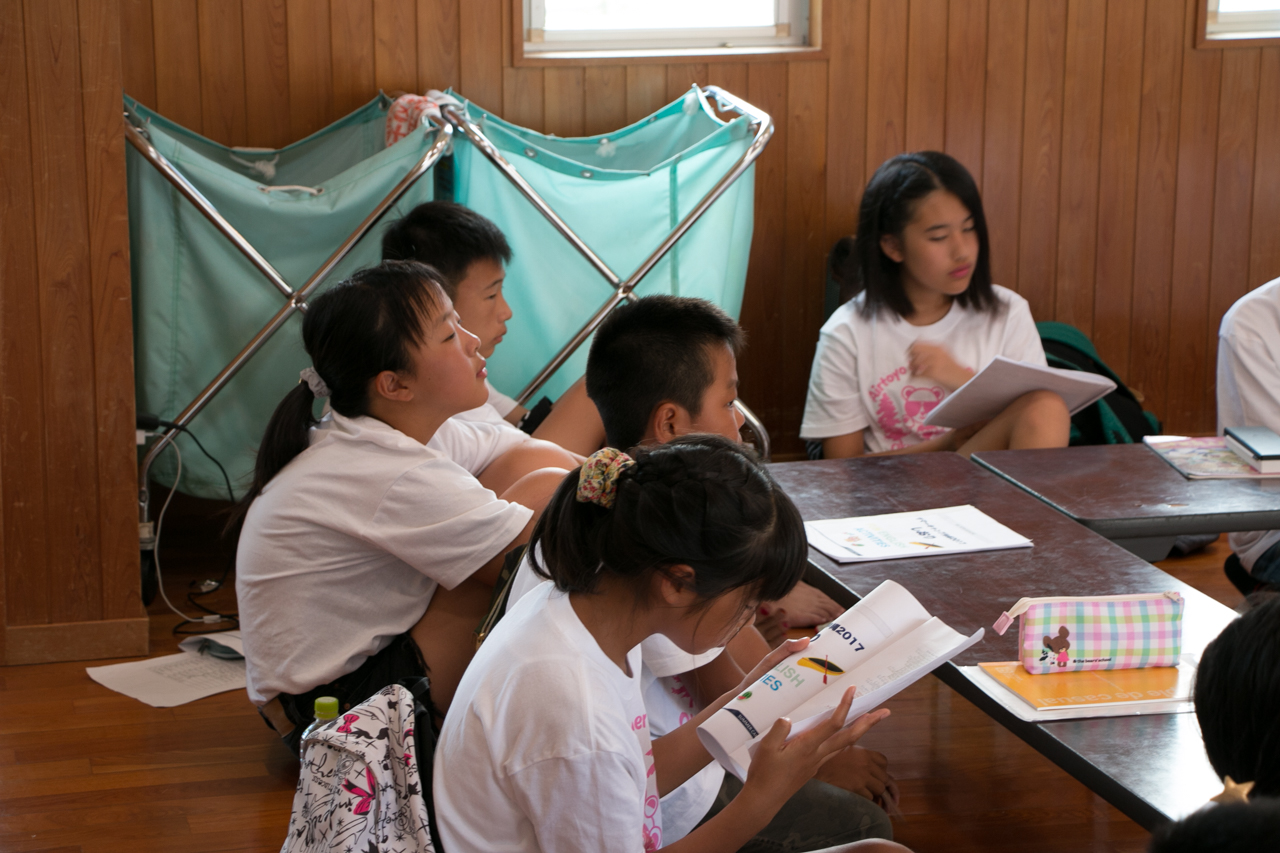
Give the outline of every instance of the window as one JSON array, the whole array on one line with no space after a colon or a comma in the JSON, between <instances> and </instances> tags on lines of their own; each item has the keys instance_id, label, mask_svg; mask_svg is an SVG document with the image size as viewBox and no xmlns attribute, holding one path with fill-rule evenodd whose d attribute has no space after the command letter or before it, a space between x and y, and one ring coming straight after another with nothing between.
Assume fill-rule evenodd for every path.
<instances>
[{"instance_id":1,"label":"window","mask_svg":"<svg viewBox=\"0 0 1280 853\"><path fill-rule=\"evenodd\" d=\"M611 0L524 0L524 55L569 58L607 55L630 56L665 56L752 53L811 47L808 0Z\"/></svg>"},{"instance_id":2,"label":"window","mask_svg":"<svg viewBox=\"0 0 1280 853\"><path fill-rule=\"evenodd\" d=\"M1280 38L1280 0L1206 0L1206 13L1202 44L1206 42L1229 46L1238 40L1272 39Z\"/></svg>"}]
</instances>

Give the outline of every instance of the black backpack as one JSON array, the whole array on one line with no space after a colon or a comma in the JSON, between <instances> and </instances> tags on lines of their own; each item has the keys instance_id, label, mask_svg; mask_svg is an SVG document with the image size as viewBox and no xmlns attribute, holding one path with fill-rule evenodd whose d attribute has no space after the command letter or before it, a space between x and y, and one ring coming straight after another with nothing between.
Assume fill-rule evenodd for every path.
<instances>
[{"instance_id":1,"label":"black backpack","mask_svg":"<svg viewBox=\"0 0 1280 853\"><path fill-rule=\"evenodd\" d=\"M1058 322L1041 322L1036 325L1050 367L1079 370L1108 377L1116 383L1116 389L1097 402L1072 415L1070 446L1133 443L1141 441L1144 436L1160 434L1161 424L1154 414L1143 410L1141 403L1123 381L1101 359L1092 343L1086 335L1071 325Z\"/></svg>"}]
</instances>

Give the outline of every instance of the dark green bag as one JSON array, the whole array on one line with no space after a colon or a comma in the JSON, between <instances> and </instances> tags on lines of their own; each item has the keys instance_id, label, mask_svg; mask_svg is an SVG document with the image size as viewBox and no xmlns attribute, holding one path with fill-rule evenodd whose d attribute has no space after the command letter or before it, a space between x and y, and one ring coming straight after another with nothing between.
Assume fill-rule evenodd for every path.
<instances>
[{"instance_id":1,"label":"dark green bag","mask_svg":"<svg viewBox=\"0 0 1280 853\"><path fill-rule=\"evenodd\" d=\"M1160 434L1160 421L1151 413L1143 410L1141 404L1121 378L1102 361L1093 344L1085 334L1069 324L1057 322L1040 322L1036 324L1050 367L1080 370L1108 377L1116 383L1117 388L1100 400L1072 416L1070 446L1133 443L1140 442L1143 436Z\"/></svg>"}]
</instances>

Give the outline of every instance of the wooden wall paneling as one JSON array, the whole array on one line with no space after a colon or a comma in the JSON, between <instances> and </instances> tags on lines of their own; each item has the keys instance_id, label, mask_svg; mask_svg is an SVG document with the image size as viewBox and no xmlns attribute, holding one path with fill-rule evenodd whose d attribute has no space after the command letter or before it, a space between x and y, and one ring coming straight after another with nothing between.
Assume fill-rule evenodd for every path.
<instances>
[{"instance_id":1,"label":"wooden wall paneling","mask_svg":"<svg viewBox=\"0 0 1280 853\"><path fill-rule=\"evenodd\" d=\"M986 92L984 100L984 139L982 177L982 191L990 241L990 264L994 282L1017 290L1023 114L1027 19L1027 8L1024 0L990 0L988 9Z\"/></svg>"},{"instance_id":2,"label":"wooden wall paneling","mask_svg":"<svg viewBox=\"0 0 1280 853\"><path fill-rule=\"evenodd\" d=\"M197 0L201 103L203 135L228 146L247 145L246 85L243 44L244 25L240 4L223 0Z\"/></svg>"},{"instance_id":3,"label":"wooden wall paneling","mask_svg":"<svg viewBox=\"0 0 1280 853\"><path fill-rule=\"evenodd\" d=\"M1092 334L1098 187L1098 169L1101 140L1102 92L1106 30L1106 0L1070 0L1067 12L1063 105L1060 207L1058 219L1056 283L1054 318L1074 325L1087 334Z\"/></svg>"},{"instance_id":4,"label":"wooden wall paneling","mask_svg":"<svg viewBox=\"0 0 1280 853\"><path fill-rule=\"evenodd\" d=\"M156 96L155 44L152 20L152 0L124 0L121 4L121 23L122 41L127 47L122 53L124 92L147 106L155 108Z\"/></svg>"},{"instance_id":5,"label":"wooden wall paneling","mask_svg":"<svg viewBox=\"0 0 1280 853\"><path fill-rule=\"evenodd\" d=\"M77 622L102 618L95 411L94 351L84 122L81 86L78 16L75 0L46 0L26 4L24 12L30 100L31 158L35 207L35 229L40 301L40 340L44 378L46 469L48 513L41 523L59 532L48 541L49 563L45 580L49 587L48 622Z\"/></svg>"},{"instance_id":6,"label":"wooden wall paneling","mask_svg":"<svg viewBox=\"0 0 1280 853\"><path fill-rule=\"evenodd\" d=\"M1056 257L1058 230L1058 204L1061 174L1064 68L1067 11L1066 0L1039 0L1028 5L1026 48L1026 71L1021 191L1017 290L1029 301L1033 317L1043 320L1054 318Z\"/></svg>"},{"instance_id":7,"label":"wooden wall paneling","mask_svg":"<svg viewBox=\"0 0 1280 853\"><path fill-rule=\"evenodd\" d=\"M466 0L459 3L459 89L462 95L488 110L504 116L502 63L504 34L502 28L503 13L502 7L504 0Z\"/></svg>"},{"instance_id":8,"label":"wooden wall paneling","mask_svg":"<svg viewBox=\"0 0 1280 853\"><path fill-rule=\"evenodd\" d=\"M553 67L545 69L545 77L543 99L545 115L544 124L545 132L564 137L579 137L585 135L584 68L572 67Z\"/></svg>"},{"instance_id":9,"label":"wooden wall paneling","mask_svg":"<svg viewBox=\"0 0 1280 853\"><path fill-rule=\"evenodd\" d=\"M47 619L47 531L45 525L47 499L44 480L44 417L37 270L34 225L34 201L31 168L28 83L22 3L0 3L0 76L7 84L0 87L0 150L5 151L5 175L0 184L0 391L0 521L3 525L0 580L0 655L5 652L4 623L35 623Z\"/></svg>"},{"instance_id":10,"label":"wooden wall paneling","mask_svg":"<svg viewBox=\"0 0 1280 853\"><path fill-rule=\"evenodd\" d=\"M333 74L330 9L330 0L287 0L287 45L291 142L299 140L320 129L332 121L335 114L333 103Z\"/></svg>"},{"instance_id":11,"label":"wooden wall paneling","mask_svg":"<svg viewBox=\"0 0 1280 853\"><path fill-rule=\"evenodd\" d=\"M459 49L460 42L459 19L459 0L418 0L417 13L417 57L419 86L424 93L433 88L443 91L450 87L460 87Z\"/></svg>"},{"instance_id":12,"label":"wooden wall paneling","mask_svg":"<svg viewBox=\"0 0 1280 853\"><path fill-rule=\"evenodd\" d=\"M628 124L641 120L659 109L667 103L666 94L666 67L662 65L627 65L626 70L626 120Z\"/></svg>"},{"instance_id":13,"label":"wooden wall paneling","mask_svg":"<svg viewBox=\"0 0 1280 853\"><path fill-rule=\"evenodd\" d=\"M905 150L942 150L945 146L949 25L948 20L949 0L911 0L909 11L907 56Z\"/></svg>"},{"instance_id":14,"label":"wooden wall paneling","mask_svg":"<svg viewBox=\"0 0 1280 853\"><path fill-rule=\"evenodd\" d=\"M1169 283L1172 265L1173 218L1177 178L1177 154L1182 65L1183 12L1181 0L1147 0L1140 119L1137 194L1137 219L1134 240L1133 312L1129 377L1129 384L1145 396L1145 406L1166 420L1165 408L1168 347ZM1170 14L1175 6L1179 14Z\"/></svg>"},{"instance_id":15,"label":"wooden wall paneling","mask_svg":"<svg viewBox=\"0 0 1280 853\"><path fill-rule=\"evenodd\" d=\"M622 66L593 65L584 68L584 134L591 136L610 133L627 125L626 102L626 69Z\"/></svg>"},{"instance_id":16,"label":"wooden wall paneling","mask_svg":"<svg viewBox=\"0 0 1280 853\"><path fill-rule=\"evenodd\" d=\"M1259 106L1260 48L1218 51L1222 54L1221 90L1217 100L1218 120L1208 311L1204 356L1211 366L1216 362L1218 321L1233 304L1250 289L1249 276L1253 182ZM1201 412L1216 412L1216 371L1210 367L1199 405ZM1216 420L1206 429L1216 429Z\"/></svg>"},{"instance_id":17,"label":"wooden wall paneling","mask_svg":"<svg viewBox=\"0 0 1280 853\"><path fill-rule=\"evenodd\" d=\"M870 177L883 161L905 150L908 19L909 4L894 0L870 0L868 23L868 67L876 70L868 89L867 102L866 179Z\"/></svg>"},{"instance_id":18,"label":"wooden wall paneling","mask_svg":"<svg viewBox=\"0 0 1280 853\"><path fill-rule=\"evenodd\" d=\"M715 63L708 66L706 81L708 85L718 86L726 91L739 97L744 97L747 90L748 68L747 63L741 62L737 63Z\"/></svg>"},{"instance_id":19,"label":"wooden wall paneling","mask_svg":"<svg viewBox=\"0 0 1280 853\"><path fill-rule=\"evenodd\" d=\"M1133 257L1136 211L1138 140L1142 82L1145 2L1107 4L1100 131L1103 142L1099 153L1097 230L1092 337L1101 357L1128 382L1131 305L1133 288Z\"/></svg>"},{"instance_id":20,"label":"wooden wall paneling","mask_svg":"<svg viewBox=\"0 0 1280 853\"><path fill-rule=\"evenodd\" d=\"M667 65L666 85L667 87L666 102L669 103L683 96L694 85L702 86L707 84L708 76L708 65L704 63L676 63Z\"/></svg>"},{"instance_id":21,"label":"wooden wall paneling","mask_svg":"<svg viewBox=\"0 0 1280 853\"><path fill-rule=\"evenodd\" d=\"M830 10L830 27L825 36L829 49L827 92L827 122L825 239L824 247L828 252L840 237L853 234L857 226L858 208L866 179L866 154L868 78L867 46L868 42L869 9L867 0L851 0L851 2L834 4Z\"/></svg>"},{"instance_id":22,"label":"wooden wall paneling","mask_svg":"<svg viewBox=\"0 0 1280 853\"><path fill-rule=\"evenodd\" d=\"M1280 46L1262 49L1260 59L1259 104L1255 161L1250 258L1248 287L1252 289L1280 276L1280 229L1280 143L1280 109L1275 105L1280 105Z\"/></svg>"},{"instance_id":23,"label":"wooden wall paneling","mask_svg":"<svg viewBox=\"0 0 1280 853\"><path fill-rule=\"evenodd\" d=\"M79 0L82 98L84 114L95 382L94 419L97 435L98 522L102 584L102 618L113 619L143 616L140 593L136 498L135 418L127 192L123 165L125 143L120 115L120 94L122 90L120 7L118 0Z\"/></svg>"},{"instance_id":24,"label":"wooden wall paneling","mask_svg":"<svg viewBox=\"0 0 1280 853\"><path fill-rule=\"evenodd\" d=\"M373 0L375 79L376 88L388 93L400 92L417 93L426 90L419 87L417 60L417 43L416 0Z\"/></svg>"},{"instance_id":25,"label":"wooden wall paneling","mask_svg":"<svg viewBox=\"0 0 1280 853\"><path fill-rule=\"evenodd\" d=\"M504 88L502 101L504 105L503 118L523 127L543 132L545 123L544 105L545 101L544 84L544 70L540 68L508 68L503 69Z\"/></svg>"},{"instance_id":26,"label":"wooden wall paneling","mask_svg":"<svg viewBox=\"0 0 1280 853\"><path fill-rule=\"evenodd\" d=\"M332 60L333 113L337 116L345 115L369 101L380 86L377 74L378 66L375 60L375 9L373 0L340 0L330 6L330 37ZM380 45L378 49L385 52L385 48Z\"/></svg>"},{"instance_id":27,"label":"wooden wall paneling","mask_svg":"<svg viewBox=\"0 0 1280 853\"><path fill-rule=\"evenodd\" d=\"M948 16L947 72L944 149L968 168L980 187L983 182L984 119L987 57L987 0L951 0Z\"/></svg>"},{"instance_id":28,"label":"wooden wall paneling","mask_svg":"<svg viewBox=\"0 0 1280 853\"><path fill-rule=\"evenodd\" d=\"M203 133L203 120L198 24L197 0L164 0L153 4L154 51L156 68L156 94L155 109L168 118L198 133Z\"/></svg>"},{"instance_id":29,"label":"wooden wall paneling","mask_svg":"<svg viewBox=\"0 0 1280 853\"><path fill-rule=\"evenodd\" d=\"M785 394L779 402L787 413L787 422L796 423L802 415L807 393L807 382L821 324L825 276L826 239L825 218L825 186L828 70L826 61L790 62L787 77L787 129L785 218L782 291L788 303L780 318L783 329L782 372Z\"/></svg>"},{"instance_id":30,"label":"wooden wall paneling","mask_svg":"<svg viewBox=\"0 0 1280 853\"><path fill-rule=\"evenodd\" d=\"M256 147L282 148L291 142L286 0L243 0L242 19L244 23L244 69L246 85L246 118L248 145ZM129 44L126 34L124 54L128 56Z\"/></svg>"},{"instance_id":31,"label":"wooden wall paneling","mask_svg":"<svg viewBox=\"0 0 1280 853\"><path fill-rule=\"evenodd\" d=\"M775 441L774 454L797 450L796 427L779 402L786 397L786 378L777 368L776 362L783 350L784 334L777 320L787 308L788 300L784 287L778 285L785 280L783 256L788 131L787 120L788 63L749 63L746 99L772 116L775 124L774 136L756 163L755 182L755 223L740 322L751 336L738 366L742 396L763 420Z\"/></svg>"},{"instance_id":32,"label":"wooden wall paneling","mask_svg":"<svg viewBox=\"0 0 1280 853\"><path fill-rule=\"evenodd\" d=\"M1223 50L1200 50L1187 46L1183 48L1183 69L1178 150L1176 206L1175 210L1167 388L1167 414L1171 429L1197 433L1214 427L1201 408L1205 385L1212 382L1205 345L1207 336L1214 209L1215 163L1217 155L1218 100L1221 89ZM1188 27L1193 20L1197 0L1186 0ZM1184 34L1184 45L1190 45L1190 37Z\"/></svg>"}]
</instances>

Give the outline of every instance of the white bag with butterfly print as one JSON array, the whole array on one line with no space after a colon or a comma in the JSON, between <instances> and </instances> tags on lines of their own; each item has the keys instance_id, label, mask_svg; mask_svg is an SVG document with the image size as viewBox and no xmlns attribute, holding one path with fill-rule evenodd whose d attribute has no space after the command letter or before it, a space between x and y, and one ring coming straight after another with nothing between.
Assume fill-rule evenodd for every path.
<instances>
[{"instance_id":1,"label":"white bag with butterfly print","mask_svg":"<svg viewBox=\"0 0 1280 853\"><path fill-rule=\"evenodd\" d=\"M304 741L300 775L288 832L280 853L328 853L332 851L356 851L366 853L440 853L432 841L414 734L415 704L413 693L399 685L391 685L312 734Z\"/></svg>"}]
</instances>

